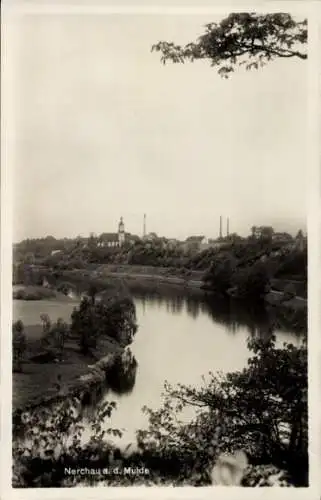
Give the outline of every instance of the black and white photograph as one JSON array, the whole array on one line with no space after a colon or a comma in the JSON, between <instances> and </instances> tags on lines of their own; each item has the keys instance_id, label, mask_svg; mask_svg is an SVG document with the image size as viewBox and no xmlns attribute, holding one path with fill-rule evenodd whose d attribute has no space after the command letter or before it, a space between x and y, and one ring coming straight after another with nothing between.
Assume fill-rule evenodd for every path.
<instances>
[{"instance_id":1,"label":"black and white photograph","mask_svg":"<svg viewBox=\"0 0 321 500\"><path fill-rule=\"evenodd\" d=\"M10 170L12 178L12 273L10 337L12 382L12 489L107 487L207 487L212 486L309 488L308 371L308 176L308 14L275 10L263 10L230 10L206 13L162 12L30 12L13 15L8 22L12 44L10 64Z\"/></svg>"}]
</instances>

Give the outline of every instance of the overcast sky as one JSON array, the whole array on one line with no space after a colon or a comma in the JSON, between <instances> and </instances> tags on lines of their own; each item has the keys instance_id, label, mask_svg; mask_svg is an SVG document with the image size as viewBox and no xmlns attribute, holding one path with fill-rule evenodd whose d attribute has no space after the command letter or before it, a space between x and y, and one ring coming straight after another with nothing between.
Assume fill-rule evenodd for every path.
<instances>
[{"instance_id":1,"label":"overcast sky","mask_svg":"<svg viewBox=\"0 0 321 500\"><path fill-rule=\"evenodd\" d=\"M266 224L292 232L305 227L306 211L305 172L306 168L307 62L300 60L278 60L258 71L239 70L228 80L222 79L206 61L183 65L161 64L159 54L150 52L151 44L164 40L186 43L201 35L203 24L215 20L213 16L109 15L28 15L16 24L14 63L14 114L15 150L12 156L14 172L14 240L50 235L65 237L115 231L121 214L124 218L126 231L141 235L144 211L147 215L147 230L170 237L184 238L193 234L218 235L220 215L230 216L230 231L245 235L252 225Z\"/></svg>"}]
</instances>

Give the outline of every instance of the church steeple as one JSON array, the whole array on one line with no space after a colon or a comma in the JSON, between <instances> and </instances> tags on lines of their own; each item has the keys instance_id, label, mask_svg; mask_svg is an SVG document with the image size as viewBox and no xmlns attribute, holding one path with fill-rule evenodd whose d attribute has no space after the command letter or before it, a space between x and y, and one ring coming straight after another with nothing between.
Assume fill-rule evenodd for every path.
<instances>
[{"instance_id":1,"label":"church steeple","mask_svg":"<svg viewBox=\"0 0 321 500\"><path fill-rule=\"evenodd\" d=\"M125 241L125 230L124 226L123 217L121 217L120 220L118 227L118 237L119 245L121 246Z\"/></svg>"}]
</instances>

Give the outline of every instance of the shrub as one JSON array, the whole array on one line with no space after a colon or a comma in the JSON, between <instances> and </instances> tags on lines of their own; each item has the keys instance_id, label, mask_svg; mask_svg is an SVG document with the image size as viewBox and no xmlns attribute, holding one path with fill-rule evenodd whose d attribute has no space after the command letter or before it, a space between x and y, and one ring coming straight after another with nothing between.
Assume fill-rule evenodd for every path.
<instances>
[{"instance_id":1,"label":"shrub","mask_svg":"<svg viewBox=\"0 0 321 500\"><path fill-rule=\"evenodd\" d=\"M17 290L13 292L13 299L16 300L40 300L53 298L56 295L54 291L43 287L37 286L29 286L22 289Z\"/></svg>"},{"instance_id":2,"label":"shrub","mask_svg":"<svg viewBox=\"0 0 321 500\"><path fill-rule=\"evenodd\" d=\"M286 277L297 276L306 281L307 281L307 264L308 266L307 250L302 251L298 250L294 250L287 255L284 255L277 271L276 277Z\"/></svg>"},{"instance_id":3,"label":"shrub","mask_svg":"<svg viewBox=\"0 0 321 500\"><path fill-rule=\"evenodd\" d=\"M252 300L259 301L263 299L265 294L268 290L270 281L268 272L265 263L258 261L254 265L245 267L245 268L238 269L233 279L233 284L237 287L238 295L243 298L247 298Z\"/></svg>"},{"instance_id":4,"label":"shrub","mask_svg":"<svg viewBox=\"0 0 321 500\"><path fill-rule=\"evenodd\" d=\"M50 337L52 338L54 348L58 350L58 356L61 360L62 358L65 342L67 338L69 331L69 327L67 323L60 318L58 318L58 320L52 325L50 333Z\"/></svg>"},{"instance_id":5,"label":"shrub","mask_svg":"<svg viewBox=\"0 0 321 500\"><path fill-rule=\"evenodd\" d=\"M34 410L15 413L13 419L13 487L51 487L74 486L78 483L87 481L82 475L66 477L65 467L77 468L81 467L98 468L104 468L114 464L112 462L114 446L103 438L113 434L121 437L122 433L118 429L102 428L102 424L105 418L109 418L116 405L114 402L105 402L97 407L95 416L89 419L91 434L90 440L84 444L80 438L85 429L82 420L83 416L80 408L80 399L76 396L70 396L58 401L53 405L43 405ZM98 476L94 476L94 482L102 478Z\"/></svg>"},{"instance_id":6,"label":"shrub","mask_svg":"<svg viewBox=\"0 0 321 500\"><path fill-rule=\"evenodd\" d=\"M102 430L102 421L110 416L115 404L110 403L97 410L97 415L91 426L91 438L88 444L81 442L80 436L83 429L79 407L79 397L58 402L55 409L43 407L28 415L14 414L13 473L15 486L67 486L63 467L94 467L123 466L128 467L143 466L151 470L148 478L134 478L118 477L114 479L97 475L92 478L93 483L103 480L120 485L135 483L187 485L203 486L211 483L211 474L221 483L222 479L212 467L222 465L222 459L232 454L243 469L249 461L251 473L242 479L242 485L251 485L253 473L264 474L265 464L286 470L295 486L306 486L308 463L307 442L307 353L306 344L296 347L290 344L276 349L274 335L264 339L252 338L247 342L252 354L244 370L222 376L211 373L201 388L179 385L175 388L165 383L164 405L158 410L144 409L149 417L149 428L137 432L137 448L129 454L120 452L103 437L107 434L122 435L117 429ZM187 407L195 409L195 418L187 423L181 412ZM86 482L85 478L79 476L69 480L68 486L74 486L76 482ZM17 439L19 434L29 438L29 446Z\"/></svg>"},{"instance_id":7,"label":"shrub","mask_svg":"<svg viewBox=\"0 0 321 500\"><path fill-rule=\"evenodd\" d=\"M243 449L252 465L271 464L285 469L291 474L293 482L301 486L307 485L308 456L307 391L307 353L306 344L298 347L288 344L281 348L275 348L275 336L265 339L252 338L248 340L248 345L253 354L248 361L248 366L241 371L222 376L211 373L200 390L190 386L178 385L175 389L166 383L163 407L157 410L143 408L149 417L149 429L137 433L139 447L153 458L158 457L158 466L164 476L172 475L180 485L188 477L194 484L207 484L209 468L221 453L232 453ZM195 409L196 417L189 423L185 425L182 411L189 407Z\"/></svg>"},{"instance_id":8,"label":"shrub","mask_svg":"<svg viewBox=\"0 0 321 500\"><path fill-rule=\"evenodd\" d=\"M79 308L74 310L71 317L72 321L71 328L71 332L79 337L79 341L81 349L84 353L96 348L99 337L106 335L111 337L118 341L121 345L126 345L132 341L132 337L136 330L135 313L135 307L131 299L126 297L104 298L100 301L96 301L94 295L89 299L86 297L82 299Z\"/></svg>"},{"instance_id":9,"label":"shrub","mask_svg":"<svg viewBox=\"0 0 321 500\"><path fill-rule=\"evenodd\" d=\"M215 261L211 266L208 272L205 274L204 279L205 284L212 290L226 296L227 291L233 284L233 276L235 271L236 263L235 259L231 258L226 258L221 261Z\"/></svg>"}]
</instances>

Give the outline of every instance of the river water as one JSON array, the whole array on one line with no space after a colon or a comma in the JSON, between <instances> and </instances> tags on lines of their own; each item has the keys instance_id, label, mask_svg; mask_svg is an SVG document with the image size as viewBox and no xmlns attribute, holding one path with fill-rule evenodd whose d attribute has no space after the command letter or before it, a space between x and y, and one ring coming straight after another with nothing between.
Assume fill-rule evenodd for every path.
<instances>
[{"instance_id":1,"label":"river water","mask_svg":"<svg viewBox=\"0 0 321 500\"><path fill-rule=\"evenodd\" d=\"M273 319L269 314L237 306L232 306L223 302L205 300L201 294L188 294L172 289L155 293L134 291L138 329L130 349L137 362L135 369L133 387L122 394L108 393L104 399L117 401L117 409L108 422L108 426L126 429L121 441L123 445L133 442L136 430L147 426L147 418L141 410L143 405L156 409L160 407L165 380L174 385L178 383L200 386L211 371L220 371L224 373L244 369L250 354L247 345L247 338L254 335L267 336L273 330L277 338L277 346L287 342L297 345L303 340L293 332L273 328ZM186 418L193 415L185 413Z\"/></svg>"},{"instance_id":2,"label":"river water","mask_svg":"<svg viewBox=\"0 0 321 500\"><path fill-rule=\"evenodd\" d=\"M266 312L254 310L249 306L232 305L222 301L206 299L200 292L189 293L170 287L152 292L140 289L131 290L135 301L138 329L130 348L131 356L134 361L131 368L130 384L124 384L120 380L113 390L106 393L103 399L116 401L117 408L106 422L106 426L125 430L120 445L125 445L135 440L135 431L147 427L147 418L141 410L144 405L155 409L161 407L163 390L165 380L172 384L182 383L197 386L201 385L210 372L220 371L224 373L245 368L250 352L247 347L248 336L267 336L273 330L277 338L277 344L288 342L298 345L303 339L292 331L273 327L275 318ZM34 302L14 301L14 319L21 318L25 325L38 323L40 314L46 311L54 322L59 316L68 321L75 302L37 301L39 306Z\"/></svg>"}]
</instances>

